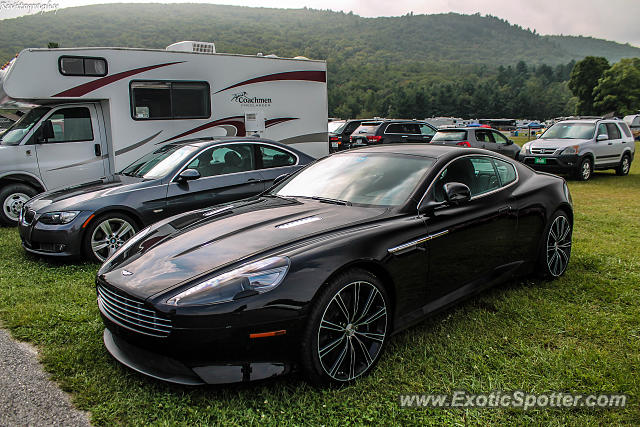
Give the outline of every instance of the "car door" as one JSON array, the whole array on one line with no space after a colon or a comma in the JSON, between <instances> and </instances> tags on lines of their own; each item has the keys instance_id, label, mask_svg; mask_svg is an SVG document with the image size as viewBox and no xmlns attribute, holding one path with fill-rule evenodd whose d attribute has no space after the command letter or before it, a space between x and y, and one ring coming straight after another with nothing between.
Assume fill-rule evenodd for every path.
<instances>
[{"instance_id":1,"label":"car door","mask_svg":"<svg viewBox=\"0 0 640 427\"><path fill-rule=\"evenodd\" d=\"M102 139L100 125L97 118L96 107L91 105L77 106L62 107L53 109L45 119L51 123L53 130L54 137L42 142L37 142L37 135L42 133L36 131L35 150L40 174L48 189L93 181L105 177L108 167L107 163L106 148Z\"/></svg>"},{"instance_id":2,"label":"car door","mask_svg":"<svg viewBox=\"0 0 640 427\"><path fill-rule=\"evenodd\" d=\"M296 155L280 147L273 145L255 144L258 168L264 182L265 189L270 187L275 179L279 176L292 173L301 168Z\"/></svg>"},{"instance_id":3,"label":"car door","mask_svg":"<svg viewBox=\"0 0 640 427\"><path fill-rule=\"evenodd\" d=\"M510 158L514 158L516 154L520 151L508 138L501 133L497 131L492 131L492 134L495 145L496 150L495 151Z\"/></svg>"},{"instance_id":4,"label":"car door","mask_svg":"<svg viewBox=\"0 0 640 427\"><path fill-rule=\"evenodd\" d=\"M480 286L490 280L499 267L508 265L514 261L513 249L517 228L517 217L512 213L513 203L508 183L503 187L491 156L471 156L462 157L450 163L440 172L431 187L428 196L439 202L444 200L443 185L449 182L461 182L470 188L472 197L470 201L461 205L441 208L426 219L428 234L433 237L428 241L429 270L427 283L430 301L435 301L467 285L471 287Z\"/></svg>"},{"instance_id":5,"label":"car door","mask_svg":"<svg viewBox=\"0 0 640 427\"><path fill-rule=\"evenodd\" d=\"M384 143L401 143L408 142L409 136L407 133L407 129L404 123L389 123L384 132Z\"/></svg>"},{"instance_id":6,"label":"car door","mask_svg":"<svg viewBox=\"0 0 640 427\"><path fill-rule=\"evenodd\" d=\"M491 131L487 129L477 129L475 132L475 137L478 145L474 148L481 148L493 151L497 151L494 139Z\"/></svg>"},{"instance_id":7,"label":"car door","mask_svg":"<svg viewBox=\"0 0 640 427\"><path fill-rule=\"evenodd\" d=\"M609 139L607 145L608 149L608 153L607 162L610 163L614 162L619 163L625 146L623 143L622 134L619 128L616 123L606 123Z\"/></svg>"},{"instance_id":8,"label":"car door","mask_svg":"<svg viewBox=\"0 0 640 427\"><path fill-rule=\"evenodd\" d=\"M254 144L239 144L231 143L206 148L186 163L182 170L189 169L196 169L200 174L200 178L188 181L180 181L177 176L169 184L167 190L167 212L171 215L241 199L258 194L266 188L261 174L256 168L256 162L254 150Z\"/></svg>"},{"instance_id":9,"label":"car door","mask_svg":"<svg viewBox=\"0 0 640 427\"><path fill-rule=\"evenodd\" d=\"M595 155L595 166L601 166L617 162L620 157L616 152L615 139L615 133L612 135L609 133L610 129L607 123L600 123L598 126L596 141L594 149ZM599 140L603 134L606 138Z\"/></svg>"}]
</instances>

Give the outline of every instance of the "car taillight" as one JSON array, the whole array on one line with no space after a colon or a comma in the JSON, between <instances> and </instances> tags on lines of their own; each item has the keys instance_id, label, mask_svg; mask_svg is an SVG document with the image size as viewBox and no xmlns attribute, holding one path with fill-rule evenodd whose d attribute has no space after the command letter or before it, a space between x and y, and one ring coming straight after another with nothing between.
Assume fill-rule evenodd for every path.
<instances>
[{"instance_id":1,"label":"car taillight","mask_svg":"<svg viewBox=\"0 0 640 427\"><path fill-rule=\"evenodd\" d=\"M373 142L377 142L381 141L382 137L383 136L366 136L367 140Z\"/></svg>"},{"instance_id":2,"label":"car taillight","mask_svg":"<svg viewBox=\"0 0 640 427\"><path fill-rule=\"evenodd\" d=\"M469 142L467 141L463 141L459 142L455 145L467 147L471 147Z\"/></svg>"},{"instance_id":3,"label":"car taillight","mask_svg":"<svg viewBox=\"0 0 640 427\"><path fill-rule=\"evenodd\" d=\"M340 138L338 137L332 137L334 136L330 137L330 142L338 142L339 145L340 143Z\"/></svg>"}]
</instances>

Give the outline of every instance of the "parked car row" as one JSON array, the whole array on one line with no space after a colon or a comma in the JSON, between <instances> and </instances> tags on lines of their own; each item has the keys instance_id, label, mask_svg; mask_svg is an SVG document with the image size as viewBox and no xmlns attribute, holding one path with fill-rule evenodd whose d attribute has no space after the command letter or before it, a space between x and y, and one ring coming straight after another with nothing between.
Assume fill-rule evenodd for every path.
<instances>
[{"instance_id":1,"label":"parked car row","mask_svg":"<svg viewBox=\"0 0 640 427\"><path fill-rule=\"evenodd\" d=\"M521 148L501 132L491 128L473 126L454 128L442 128L437 130L427 123L413 120L375 120L364 119L346 121L329 136L331 151L335 152L363 146L393 143L426 143L486 149L520 161L535 169L569 175L581 180L589 180L594 170L614 169L618 175L628 175L635 153L634 136L626 121L614 119L576 119L560 121L554 124L535 140L527 143Z\"/></svg>"}]
</instances>

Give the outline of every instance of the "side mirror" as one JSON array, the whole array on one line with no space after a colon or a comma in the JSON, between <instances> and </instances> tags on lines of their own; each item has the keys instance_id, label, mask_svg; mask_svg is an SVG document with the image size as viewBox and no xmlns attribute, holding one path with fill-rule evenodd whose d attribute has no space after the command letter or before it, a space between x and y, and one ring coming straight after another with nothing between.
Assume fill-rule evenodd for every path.
<instances>
[{"instance_id":1,"label":"side mirror","mask_svg":"<svg viewBox=\"0 0 640 427\"><path fill-rule=\"evenodd\" d=\"M604 134L599 134L597 137L597 141L601 141L608 140L608 135Z\"/></svg>"},{"instance_id":2,"label":"side mirror","mask_svg":"<svg viewBox=\"0 0 640 427\"><path fill-rule=\"evenodd\" d=\"M515 143L512 141L512 140L508 139L506 143L506 145L511 145Z\"/></svg>"},{"instance_id":3,"label":"side mirror","mask_svg":"<svg viewBox=\"0 0 640 427\"><path fill-rule=\"evenodd\" d=\"M290 176L290 174L282 174L275 178L272 184L272 186L276 186Z\"/></svg>"},{"instance_id":4,"label":"side mirror","mask_svg":"<svg viewBox=\"0 0 640 427\"><path fill-rule=\"evenodd\" d=\"M201 176L199 172L195 169L186 169L180 173L176 179L180 182L184 182L199 179Z\"/></svg>"},{"instance_id":5,"label":"side mirror","mask_svg":"<svg viewBox=\"0 0 640 427\"><path fill-rule=\"evenodd\" d=\"M452 182L444 184L443 188L446 201L451 205L456 206L468 202L471 198L470 190L468 186L464 184L457 182Z\"/></svg>"},{"instance_id":6,"label":"side mirror","mask_svg":"<svg viewBox=\"0 0 640 427\"><path fill-rule=\"evenodd\" d=\"M52 123L49 119L42 122L39 132L39 134L36 139L36 143L46 143L50 139L54 139L55 135Z\"/></svg>"}]
</instances>

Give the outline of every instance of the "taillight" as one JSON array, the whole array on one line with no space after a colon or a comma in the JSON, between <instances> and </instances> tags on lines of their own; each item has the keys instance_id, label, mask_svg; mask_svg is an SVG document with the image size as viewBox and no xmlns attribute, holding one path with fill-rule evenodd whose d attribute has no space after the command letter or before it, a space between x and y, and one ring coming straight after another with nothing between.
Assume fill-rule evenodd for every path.
<instances>
[{"instance_id":1,"label":"taillight","mask_svg":"<svg viewBox=\"0 0 640 427\"><path fill-rule=\"evenodd\" d=\"M371 142L380 142L382 138L382 136L366 136L367 140Z\"/></svg>"},{"instance_id":2,"label":"taillight","mask_svg":"<svg viewBox=\"0 0 640 427\"><path fill-rule=\"evenodd\" d=\"M467 141L460 141L462 142L459 142L455 145L466 147L471 147L470 143Z\"/></svg>"},{"instance_id":3,"label":"taillight","mask_svg":"<svg viewBox=\"0 0 640 427\"><path fill-rule=\"evenodd\" d=\"M335 137L334 136L330 137L330 142L337 142L339 145L340 143L341 142L339 137Z\"/></svg>"}]
</instances>

